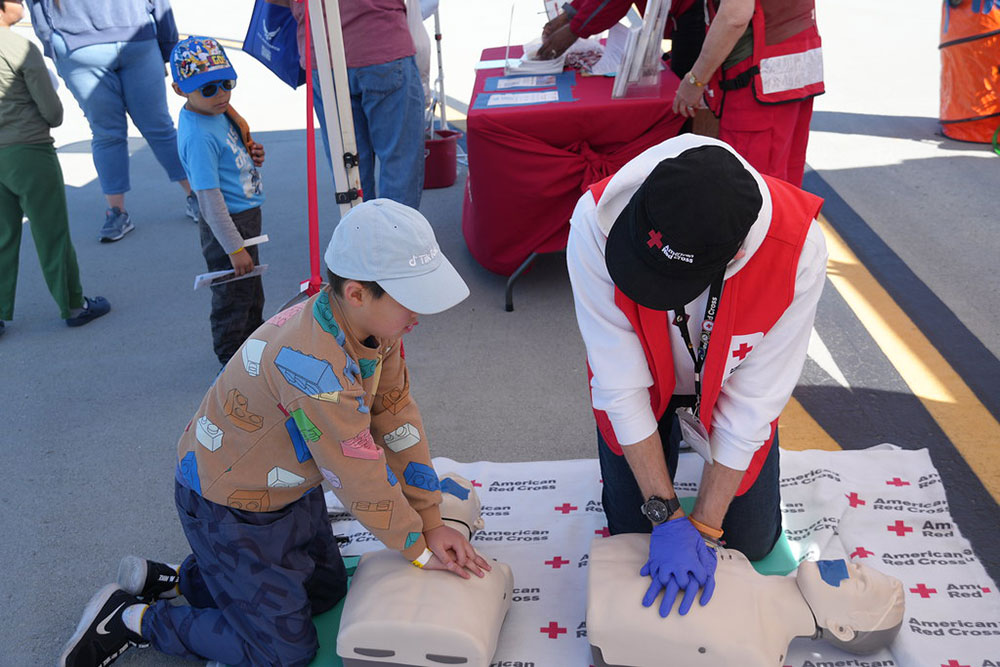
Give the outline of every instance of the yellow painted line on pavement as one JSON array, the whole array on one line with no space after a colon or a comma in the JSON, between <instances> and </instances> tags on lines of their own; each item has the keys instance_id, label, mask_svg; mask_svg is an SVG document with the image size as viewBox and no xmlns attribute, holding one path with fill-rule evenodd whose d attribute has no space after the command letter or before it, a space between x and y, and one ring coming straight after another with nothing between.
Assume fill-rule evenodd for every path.
<instances>
[{"instance_id":1,"label":"yellow painted line on pavement","mask_svg":"<svg viewBox=\"0 0 1000 667\"><path fill-rule=\"evenodd\" d=\"M810 449L816 449L830 451L838 451L842 449L836 442L793 396L782 411L778 426L780 448L798 451Z\"/></svg>"},{"instance_id":2,"label":"yellow painted line on pavement","mask_svg":"<svg viewBox=\"0 0 1000 667\"><path fill-rule=\"evenodd\" d=\"M820 216L820 224L825 236L829 253L828 277L914 394L922 403L995 500L1000 503L1000 425L959 375L871 274L824 217Z\"/></svg>"}]
</instances>

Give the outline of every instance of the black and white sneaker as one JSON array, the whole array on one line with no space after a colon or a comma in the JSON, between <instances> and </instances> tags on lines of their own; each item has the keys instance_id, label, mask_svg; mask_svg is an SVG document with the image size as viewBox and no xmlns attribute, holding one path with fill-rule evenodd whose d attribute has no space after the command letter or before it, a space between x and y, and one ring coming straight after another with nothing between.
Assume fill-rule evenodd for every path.
<instances>
[{"instance_id":1,"label":"black and white sneaker","mask_svg":"<svg viewBox=\"0 0 1000 667\"><path fill-rule=\"evenodd\" d=\"M59 663L60 667L105 667L113 662L129 648L135 646L148 646L141 636L127 628L123 620L123 611L133 604L143 604L140 599L122 590L116 584L108 584L96 593L87 604L74 634L64 647Z\"/></svg>"},{"instance_id":2,"label":"black and white sneaker","mask_svg":"<svg viewBox=\"0 0 1000 667\"><path fill-rule=\"evenodd\" d=\"M179 582L179 575L177 570L174 566L129 555L123 558L119 565L117 578L118 586L127 592L149 601L176 597L179 593L176 589Z\"/></svg>"}]
</instances>

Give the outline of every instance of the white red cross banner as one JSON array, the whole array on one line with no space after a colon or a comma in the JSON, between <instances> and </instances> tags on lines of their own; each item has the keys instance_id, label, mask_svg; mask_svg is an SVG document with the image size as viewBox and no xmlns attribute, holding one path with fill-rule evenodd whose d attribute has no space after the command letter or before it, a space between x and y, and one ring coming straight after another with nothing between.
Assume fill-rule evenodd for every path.
<instances>
[{"instance_id":1,"label":"white red cross banner","mask_svg":"<svg viewBox=\"0 0 1000 667\"><path fill-rule=\"evenodd\" d=\"M871 656L856 656L838 651L824 641L795 640L785 660L785 667L1000 667L1000 594L951 518L943 486L926 450L911 451L885 445L862 451L781 451L783 527L798 558L848 558L863 561L902 580L906 594L906 612L902 629L891 649ZM474 539L475 546L487 555L510 564L515 578L514 598L491 667L585 667L591 664L585 624L587 556L591 539L607 532L601 505L601 481L597 460L509 463L461 463L441 457L433 460L437 473L454 472L474 481L482 502L485 527ZM333 521L334 532L351 538L342 552L355 556L382 546L355 521L348 518ZM683 454L675 483L681 496L696 494L701 465L697 455ZM326 493L331 509L341 509L333 494Z\"/></svg>"}]
</instances>

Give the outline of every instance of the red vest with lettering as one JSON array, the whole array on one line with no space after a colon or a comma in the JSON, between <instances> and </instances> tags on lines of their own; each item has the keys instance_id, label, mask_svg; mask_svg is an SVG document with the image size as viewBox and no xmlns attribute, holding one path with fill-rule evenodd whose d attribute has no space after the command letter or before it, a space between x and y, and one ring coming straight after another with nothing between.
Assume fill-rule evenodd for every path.
<instances>
[{"instance_id":1,"label":"red vest with lettering","mask_svg":"<svg viewBox=\"0 0 1000 667\"><path fill-rule=\"evenodd\" d=\"M717 115L722 111L724 92L720 87L723 79L729 82L747 78L738 86L752 85L755 99L762 104L779 104L803 100L824 93L821 39L815 22L815 0L756 0L751 24L753 31L753 52L750 58L726 70L718 69L706 88L705 100ZM710 20L714 20L717 2L710 0L707 4Z\"/></svg>"},{"instance_id":2,"label":"red vest with lettering","mask_svg":"<svg viewBox=\"0 0 1000 667\"><path fill-rule=\"evenodd\" d=\"M766 335L792 302L799 259L810 225L819 212L823 200L779 179L763 176L772 199L772 219L765 239L747 263L725 283L703 370L700 417L710 434L712 427L712 416L722 385L729 355L741 360L753 351L744 344L733 350L733 337ZM615 302L629 320L642 345L654 383L649 390L652 410L658 422L663 416L675 389L674 364L670 341L671 313L641 307L615 287ZM752 486L772 444L777 425L776 419L771 425L771 433L764 445L756 452L737 491L740 496ZM602 437L615 454L621 455L622 451L607 414L595 408L594 413ZM599 201L611 176L590 187L595 202Z\"/></svg>"}]
</instances>

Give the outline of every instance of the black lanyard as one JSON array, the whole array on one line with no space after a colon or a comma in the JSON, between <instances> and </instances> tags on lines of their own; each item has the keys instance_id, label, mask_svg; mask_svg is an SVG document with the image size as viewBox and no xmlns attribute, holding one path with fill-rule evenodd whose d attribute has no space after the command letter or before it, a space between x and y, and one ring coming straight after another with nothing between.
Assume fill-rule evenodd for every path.
<instances>
[{"instance_id":1,"label":"black lanyard","mask_svg":"<svg viewBox=\"0 0 1000 667\"><path fill-rule=\"evenodd\" d=\"M683 310L675 310L674 324L678 327L694 364L695 378L695 390L696 400L693 413L697 418L700 412L701 390L701 373L706 357L724 285L724 276L720 276L711 285L700 335L699 350L695 352L689 333L687 323L690 318Z\"/></svg>"}]
</instances>

